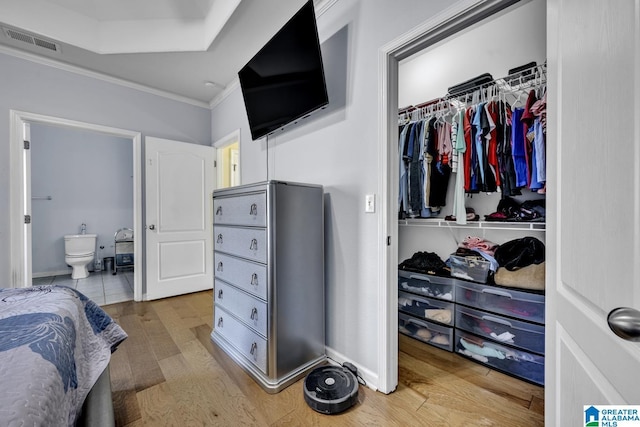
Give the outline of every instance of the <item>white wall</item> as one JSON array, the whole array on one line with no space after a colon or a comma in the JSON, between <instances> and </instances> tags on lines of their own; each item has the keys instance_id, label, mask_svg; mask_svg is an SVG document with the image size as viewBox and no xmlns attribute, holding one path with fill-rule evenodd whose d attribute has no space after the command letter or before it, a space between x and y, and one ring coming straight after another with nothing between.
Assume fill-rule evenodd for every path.
<instances>
[{"instance_id":1,"label":"white wall","mask_svg":"<svg viewBox=\"0 0 640 427\"><path fill-rule=\"evenodd\" d=\"M139 132L144 136L148 135L206 145L211 145L211 114L209 109L188 104L74 72L68 71L66 67L44 65L0 52L0 118L0 172L0 286L7 286L11 283L10 250L10 184L9 110L15 110Z\"/></svg>"},{"instance_id":2,"label":"white wall","mask_svg":"<svg viewBox=\"0 0 640 427\"><path fill-rule=\"evenodd\" d=\"M32 209L32 271L35 276L72 271L64 262L64 235L79 233L81 223L87 224L87 233L98 234L96 257L114 256L114 233L122 227L133 228L133 143L131 139L121 138L89 131L37 124L31 124L31 177ZM41 199L50 195L51 200ZM100 251L100 246L104 246L104 250Z\"/></svg>"},{"instance_id":3,"label":"white wall","mask_svg":"<svg viewBox=\"0 0 640 427\"><path fill-rule=\"evenodd\" d=\"M495 79L507 76L508 70L533 61L540 65L546 61L546 0L533 0L527 3L518 4L475 25L400 62L399 70L398 103L399 107L419 104L446 95L448 88L485 73L490 73Z\"/></svg>"}]
</instances>

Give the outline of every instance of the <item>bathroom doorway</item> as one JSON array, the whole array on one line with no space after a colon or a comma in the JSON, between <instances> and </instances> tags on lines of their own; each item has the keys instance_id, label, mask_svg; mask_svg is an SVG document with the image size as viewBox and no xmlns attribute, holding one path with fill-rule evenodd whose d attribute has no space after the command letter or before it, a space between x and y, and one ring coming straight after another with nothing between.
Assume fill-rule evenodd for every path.
<instances>
[{"instance_id":1,"label":"bathroom doorway","mask_svg":"<svg viewBox=\"0 0 640 427\"><path fill-rule=\"evenodd\" d=\"M114 234L121 228L133 229L133 156L131 139L80 129L36 123L30 123L31 178L32 276L34 285L55 283L69 286L79 290L100 305L133 300L133 279L132 268L113 277L113 262L109 258L115 257ZM92 259L87 265L89 278L76 280L70 278L69 267L65 261L65 242L62 236L77 234L97 235ZM104 264L111 264L110 272Z\"/></svg>"},{"instance_id":2,"label":"bathroom doorway","mask_svg":"<svg viewBox=\"0 0 640 427\"><path fill-rule=\"evenodd\" d=\"M21 287L50 283L58 283L65 278L64 251L64 234L78 234L82 223L86 224L86 233L98 234L95 258L105 258L113 251L113 234L120 228L125 227L134 229L134 259L141 259L140 231L141 217L141 138L140 133L51 117L11 111L12 164L17 166L11 170L12 186L12 229L23 231L12 236L13 287ZM123 285L131 286L128 299L142 300L142 268L137 268L127 274L113 276L110 272L94 271L84 283L68 283L104 304L124 300ZM37 240L43 231L48 236L43 243ZM61 252L62 265L57 262L56 252ZM68 172L79 164L77 172ZM123 162L124 166L117 166L115 162ZM111 150L107 144L114 144ZM93 264L89 270L96 270ZM23 140L31 142L23 145ZM45 259L37 258L45 254ZM25 213L30 216L26 221ZM95 156L103 157L100 161ZM107 293L111 300L107 301Z\"/></svg>"},{"instance_id":3,"label":"bathroom doorway","mask_svg":"<svg viewBox=\"0 0 640 427\"><path fill-rule=\"evenodd\" d=\"M211 144L216 150L216 159L215 163L216 173L216 189L231 187L241 185L240 160L240 129L238 129Z\"/></svg>"}]
</instances>

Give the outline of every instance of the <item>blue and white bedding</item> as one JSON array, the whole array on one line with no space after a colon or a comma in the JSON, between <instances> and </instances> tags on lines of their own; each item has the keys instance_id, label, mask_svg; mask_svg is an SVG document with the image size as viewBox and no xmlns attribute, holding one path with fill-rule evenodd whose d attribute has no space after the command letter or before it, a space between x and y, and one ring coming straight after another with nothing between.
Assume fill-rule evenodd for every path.
<instances>
[{"instance_id":1,"label":"blue and white bedding","mask_svg":"<svg viewBox=\"0 0 640 427\"><path fill-rule=\"evenodd\" d=\"M68 287L51 285L19 289L0 289L0 426L57 426L74 425L87 395L109 362L111 354L128 335L99 306L79 292Z\"/></svg>"}]
</instances>

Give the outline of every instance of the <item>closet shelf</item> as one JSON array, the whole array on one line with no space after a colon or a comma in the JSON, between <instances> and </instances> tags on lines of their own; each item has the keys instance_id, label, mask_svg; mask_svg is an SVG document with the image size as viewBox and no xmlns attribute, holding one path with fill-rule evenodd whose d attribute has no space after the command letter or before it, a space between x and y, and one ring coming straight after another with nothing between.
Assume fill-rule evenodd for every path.
<instances>
[{"instance_id":1,"label":"closet shelf","mask_svg":"<svg viewBox=\"0 0 640 427\"><path fill-rule=\"evenodd\" d=\"M468 228L488 230L516 230L545 231L547 225L543 222L507 222L485 221L471 221L465 225L456 223L455 221L449 221L438 218L418 218L414 219L406 219L397 221L399 226L415 226L436 228L440 227L445 228Z\"/></svg>"}]
</instances>

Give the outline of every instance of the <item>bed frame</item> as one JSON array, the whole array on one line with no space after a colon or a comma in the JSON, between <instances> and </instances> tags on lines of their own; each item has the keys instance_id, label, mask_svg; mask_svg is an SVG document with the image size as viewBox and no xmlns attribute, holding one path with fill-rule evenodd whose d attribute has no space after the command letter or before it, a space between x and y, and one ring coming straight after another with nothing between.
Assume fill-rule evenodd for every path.
<instances>
[{"instance_id":1,"label":"bed frame","mask_svg":"<svg viewBox=\"0 0 640 427\"><path fill-rule=\"evenodd\" d=\"M112 398L109 365L108 365L98 379L96 383L87 396L83 405L82 411L76 424L77 427L115 427L115 419Z\"/></svg>"}]
</instances>

